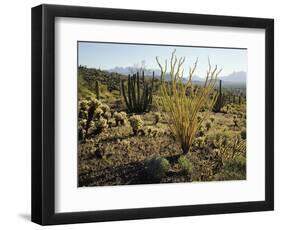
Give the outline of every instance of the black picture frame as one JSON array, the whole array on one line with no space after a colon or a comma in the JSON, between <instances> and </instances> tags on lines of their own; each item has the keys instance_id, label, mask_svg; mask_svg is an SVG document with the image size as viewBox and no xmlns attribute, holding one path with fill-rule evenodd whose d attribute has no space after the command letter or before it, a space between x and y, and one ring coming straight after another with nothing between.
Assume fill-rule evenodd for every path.
<instances>
[{"instance_id":1,"label":"black picture frame","mask_svg":"<svg viewBox=\"0 0 281 230\"><path fill-rule=\"evenodd\" d=\"M270 19L239 17L194 14L163 12L146 11L119 9L85 7L54 5L40 5L32 8L32 211L32 221L42 225L64 224L90 222L109 221L150 218L156 218L186 216L259 211L274 210L274 20ZM55 48L54 39L55 33L54 26L56 17L62 17L119 20L145 22L202 25L265 29L265 97L265 153L265 201L195 205L164 207L96 211L61 213L55 213L55 78Z\"/></svg>"}]
</instances>

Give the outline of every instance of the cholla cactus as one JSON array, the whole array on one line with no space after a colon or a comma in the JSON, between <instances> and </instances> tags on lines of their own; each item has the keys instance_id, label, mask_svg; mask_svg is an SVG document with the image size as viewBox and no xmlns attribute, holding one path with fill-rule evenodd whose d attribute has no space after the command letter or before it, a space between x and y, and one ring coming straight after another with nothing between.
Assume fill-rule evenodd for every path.
<instances>
[{"instance_id":1,"label":"cholla cactus","mask_svg":"<svg viewBox=\"0 0 281 230\"><path fill-rule=\"evenodd\" d=\"M127 120L127 114L124 112L115 112L113 115L114 120L115 118L116 126L118 126L119 124L124 125L125 125Z\"/></svg>"},{"instance_id":2,"label":"cholla cactus","mask_svg":"<svg viewBox=\"0 0 281 230\"><path fill-rule=\"evenodd\" d=\"M113 123L114 125L115 123L114 119L108 119L107 123L109 127L113 127Z\"/></svg>"},{"instance_id":3,"label":"cholla cactus","mask_svg":"<svg viewBox=\"0 0 281 230\"><path fill-rule=\"evenodd\" d=\"M102 113L110 112L110 109L108 105L104 104L100 105L99 108L104 112Z\"/></svg>"},{"instance_id":4,"label":"cholla cactus","mask_svg":"<svg viewBox=\"0 0 281 230\"><path fill-rule=\"evenodd\" d=\"M96 110L94 112L94 116L98 119L100 119L104 112L103 111L99 106L97 109L96 107Z\"/></svg>"},{"instance_id":5,"label":"cholla cactus","mask_svg":"<svg viewBox=\"0 0 281 230\"><path fill-rule=\"evenodd\" d=\"M110 109L106 104L102 104L98 99L86 98L88 99L82 99L79 103L79 140L83 140L88 138L91 135L96 133L100 133L105 127L103 120L107 119L106 120L106 122L108 121L111 116ZM94 121L98 121L96 125ZM107 127L107 122L106 124L106 129Z\"/></svg>"},{"instance_id":6,"label":"cholla cactus","mask_svg":"<svg viewBox=\"0 0 281 230\"><path fill-rule=\"evenodd\" d=\"M108 128L107 120L103 118L100 118L96 123L96 127L95 134L99 134L104 131L104 130Z\"/></svg>"},{"instance_id":7,"label":"cholla cactus","mask_svg":"<svg viewBox=\"0 0 281 230\"><path fill-rule=\"evenodd\" d=\"M210 121L207 121L205 125L206 126L206 130L209 131L212 125Z\"/></svg>"},{"instance_id":8,"label":"cholla cactus","mask_svg":"<svg viewBox=\"0 0 281 230\"><path fill-rule=\"evenodd\" d=\"M195 141L196 145L200 148L202 148L204 145L205 140L204 137L198 137Z\"/></svg>"},{"instance_id":9,"label":"cholla cactus","mask_svg":"<svg viewBox=\"0 0 281 230\"><path fill-rule=\"evenodd\" d=\"M221 110L222 113L228 113L228 105L226 106L224 106Z\"/></svg>"},{"instance_id":10,"label":"cholla cactus","mask_svg":"<svg viewBox=\"0 0 281 230\"><path fill-rule=\"evenodd\" d=\"M83 127L84 129L86 127L87 121L86 119L83 119L79 121L79 126Z\"/></svg>"},{"instance_id":11,"label":"cholla cactus","mask_svg":"<svg viewBox=\"0 0 281 230\"><path fill-rule=\"evenodd\" d=\"M238 127L238 120L237 116L234 116L233 119L234 127Z\"/></svg>"},{"instance_id":12,"label":"cholla cactus","mask_svg":"<svg viewBox=\"0 0 281 230\"><path fill-rule=\"evenodd\" d=\"M153 115L155 115L155 125L159 122L161 118L161 114L158 112L157 112Z\"/></svg>"},{"instance_id":13,"label":"cholla cactus","mask_svg":"<svg viewBox=\"0 0 281 230\"><path fill-rule=\"evenodd\" d=\"M203 126L200 126L198 129L197 134L199 134L197 135L201 137L205 135L205 130Z\"/></svg>"},{"instance_id":14,"label":"cholla cactus","mask_svg":"<svg viewBox=\"0 0 281 230\"><path fill-rule=\"evenodd\" d=\"M101 106L102 104L98 99L94 99L90 101L90 106L93 106L95 109Z\"/></svg>"},{"instance_id":15,"label":"cholla cactus","mask_svg":"<svg viewBox=\"0 0 281 230\"><path fill-rule=\"evenodd\" d=\"M85 99L84 99L80 101L79 106L81 110L87 110L89 107L89 102Z\"/></svg>"},{"instance_id":16,"label":"cholla cactus","mask_svg":"<svg viewBox=\"0 0 281 230\"><path fill-rule=\"evenodd\" d=\"M79 140L83 140L85 136L86 132L85 129L84 129L80 126L79 125L78 132L78 138Z\"/></svg>"},{"instance_id":17,"label":"cholla cactus","mask_svg":"<svg viewBox=\"0 0 281 230\"><path fill-rule=\"evenodd\" d=\"M144 131L145 135L148 136L155 137L159 136L159 137L164 135L165 134L165 130L163 128L159 128L151 126L149 126L145 128Z\"/></svg>"},{"instance_id":18,"label":"cholla cactus","mask_svg":"<svg viewBox=\"0 0 281 230\"><path fill-rule=\"evenodd\" d=\"M88 114L87 110L84 110L80 109L78 116L80 119L87 119L88 115Z\"/></svg>"},{"instance_id":19,"label":"cholla cactus","mask_svg":"<svg viewBox=\"0 0 281 230\"><path fill-rule=\"evenodd\" d=\"M111 113L108 111L103 114L103 118L105 118L108 122L111 117Z\"/></svg>"},{"instance_id":20,"label":"cholla cactus","mask_svg":"<svg viewBox=\"0 0 281 230\"><path fill-rule=\"evenodd\" d=\"M132 115L134 116L130 117L129 121L134 133L134 135L137 135L139 131L143 128L144 123L140 116L138 115Z\"/></svg>"}]
</instances>

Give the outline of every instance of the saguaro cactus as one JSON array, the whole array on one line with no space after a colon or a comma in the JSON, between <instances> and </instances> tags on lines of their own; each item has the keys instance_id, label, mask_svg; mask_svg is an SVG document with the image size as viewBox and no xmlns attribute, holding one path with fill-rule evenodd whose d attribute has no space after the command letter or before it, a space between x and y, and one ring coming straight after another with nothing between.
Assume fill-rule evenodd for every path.
<instances>
[{"instance_id":1,"label":"saguaro cactus","mask_svg":"<svg viewBox=\"0 0 281 230\"><path fill-rule=\"evenodd\" d=\"M100 97L100 94L99 81L96 81L95 84L95 89L96 97L99 101Z\"/></svg>"},{"instance_id":2,"label":"saguaro cactus","mask_svg":"<svg viewBox=\"0 0 281 230\"><path fill-rule=\"evenodd\" d=\"M142 79L140 79L139 73L132 75L134 76L128 75L127 87L125 87L125 82L123 79L121 87L122 89L122 93L128 112L140 114L140 113L149 112L151 108L153 93L152 95L153 90L154 78L154 73L153 71L153 76L150 85L149 83L145 81L144 75L144 71L142 71Z\"/></svg>"},{"instance_id":3,"label":"saguaro cactus","mask_svg":"<svg viewBox=\"0 0 281 230\"><path fill-rule=\"evenodd\" d=\"M222 93L222 80L219 80L219 91L216 102L215 103L213 108L213 112L220 112L222 107L224 106L224 95Z\"/></svg>"}]
</instances>

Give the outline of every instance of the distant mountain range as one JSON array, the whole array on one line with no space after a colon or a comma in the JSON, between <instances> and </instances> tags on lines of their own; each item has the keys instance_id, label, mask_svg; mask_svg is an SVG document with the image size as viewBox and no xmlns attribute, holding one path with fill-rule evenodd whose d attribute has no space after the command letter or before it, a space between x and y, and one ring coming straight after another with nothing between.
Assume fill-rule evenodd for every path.
<instances>
[{"instance_id":1,"label":"distant mountain range","mask_svg":"<svg viewBox=\"0 0 281 230\"><path fill-rule=\"evenodd\" d=\"M234 72L228 75L219 77L219 79L220 79L227 84L232 84L230 83L237 84L246 84L246 77L247 75L245 71L234 71ZM109 72L120 73L118 74L126 75L131 74L132 68L130 67L115 67L115 68L107 70ZM160 70L158 69L150 69L145 71L145 75L147 76L151 76L153 71L154 71L156 77L159 77L160 75ZM199 77L199 76L194 75L193 77L193 81L195 82L199 82L204 81L204 79Z\"/></svg>"},{"instance_id":2,"label":"distant mountain range","mask_svg":"<svg viewBox=\"0 0 281 230\"><path fill-rule=\"evenodd\" d=\"M236 71L226 76L224 76L220 77L221 80L226 81L246 83L246 79L247 75L245 71L240 71L236 72Z\"/></svg>"}]
</instances>

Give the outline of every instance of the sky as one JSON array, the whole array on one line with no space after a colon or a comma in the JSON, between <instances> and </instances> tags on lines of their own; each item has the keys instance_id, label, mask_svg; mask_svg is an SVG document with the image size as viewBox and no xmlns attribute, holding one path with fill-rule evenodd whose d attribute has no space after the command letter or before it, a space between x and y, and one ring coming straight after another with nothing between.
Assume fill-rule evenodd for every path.
<instances>
[{"instance_id":1,"label":"sky","mask_svg":"<svg viewBox=\"0 0 281 230\"><path fill-rule=\"evenodd\" d=\"M108 70L117 67L130 67L136 64L140 65L143 60L145 60L146 69L159 69L158 65L156 61L156 56L158 56L160 62L164 64L165 60L169 60L173 51L176 49L176 57L186 57L184 65L184 75L187 76L188 70L191 65L193 65L198 57L198 64L194 75L204 78L206 76L206 72L208 68L208 57L212 66L216 65L220 68L222 68L221 76L225 76L238 71L243 71L247 72L247 49L241 49L220 48L204 47L172 46L154 45L126 44L122 43L112 43L90 42L78 42L78 64L93 68L99 68L102 70Z\"/></svg>"}]
</instances>

